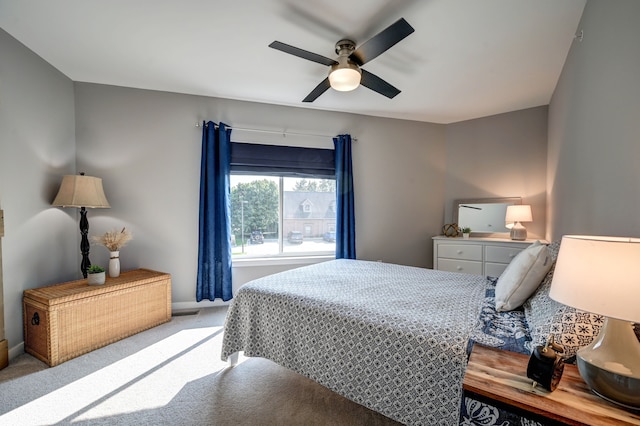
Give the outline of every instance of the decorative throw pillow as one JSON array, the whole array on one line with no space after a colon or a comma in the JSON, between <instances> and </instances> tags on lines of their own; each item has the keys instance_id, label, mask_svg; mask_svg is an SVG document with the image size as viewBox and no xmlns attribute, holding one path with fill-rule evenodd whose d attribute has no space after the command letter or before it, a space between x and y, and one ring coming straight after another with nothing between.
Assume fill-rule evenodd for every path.
<instances>
[{"instance_id":1,"label":"decorative throw pillow","mask_svg":"<svg viewBox=\"0 0 640 426\"><path fill-rule=\"evenodd\" d=\"M507 267L498 280L495 292L496 310L500 312L513 310L521 306L534 292L540 285L543 279L550 269L552 265L552 260L548 253L547 246L537 241L517 255Z\"/></svg>"},{"instance_id":2,"label":"decorative throw pillow","mask_svg":"<svg viewBox=\"0 0 640 426\"><path fill-rule=\"evenodd\" d=\"M582 347L588 345L599 332L604 322L604 317L599 315L581 311L569 306L564 305L550 298L549 294L555 268L555 262L557 258L561 242L557 241L548 246L548 253L552 260L553 264L540 286L534 293L523 305L524 310L532 341L525 343L531 353L536 346L545 344L549 335L553 333L555 341L563 345L564 349L564 357L571 357Z\"/></svg>"}]
</instances>

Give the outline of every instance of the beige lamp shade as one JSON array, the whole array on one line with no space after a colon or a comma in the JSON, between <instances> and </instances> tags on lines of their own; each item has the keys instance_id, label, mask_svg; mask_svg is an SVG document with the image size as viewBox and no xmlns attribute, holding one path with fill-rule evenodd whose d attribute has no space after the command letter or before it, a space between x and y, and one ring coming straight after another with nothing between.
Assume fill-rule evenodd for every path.
<instances>
[{"instance_id":1,"label":"beige lamp shade","mask_svg":"<svg viewBox=\"0 0 640 426\"><path fill-rule=\"evenodd\" d=\"M505 222L513 222L511 223L520 222L533 222L532 216L531 207L530 205L508 205L506 211Z\"/></svg>"},{"instance_id":2,"label":"beige lamp shade","mask_svg":"<svg viewBox=\"0 0 640 426\"><path fill-rule=\"evenodd\" d=\"M96 177L81 175L64 175L58 193L51 205L58 207L66 207L107 208L111 208L105 196L102 184L102 179Z\"/></svg>"},{"instance_id":3,"label":"beige lamp shade","mask_svg":"<svg viewBox=\"0 0 640 426\"><path fill-rule=\"evenodd\" d=\"M566 235L562 239L549 297L559 302L586 311L617 319L634 322L640 322L640 239L631 238Z\"/></svg>"}]
</instances>

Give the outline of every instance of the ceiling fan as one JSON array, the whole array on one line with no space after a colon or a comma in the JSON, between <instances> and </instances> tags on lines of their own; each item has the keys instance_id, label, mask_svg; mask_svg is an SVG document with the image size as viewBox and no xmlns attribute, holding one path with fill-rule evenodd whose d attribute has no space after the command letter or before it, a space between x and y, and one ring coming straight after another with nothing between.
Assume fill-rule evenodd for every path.
<instances>
[{"instance_id":1,"label":"ceiling fan","mask_svg":"<svg viewBox=\"0 0 640 426\"><path fill-rule=\"evenodd\" d=\"M330 67L329 75L304 98L302 102L312 102L330 88L340 91L348 91L356 89L360 84L391 99L401 91L379 77L361 68L365 64L378 56L414 32L414 28L404 19L400 19L361 45L356 50L356 43L348 39L341 40L336 43L335 50L338 56L336 60L277 41L272 42L269 47L315 62L325 65Z\"/></svg>"}]
</instances>

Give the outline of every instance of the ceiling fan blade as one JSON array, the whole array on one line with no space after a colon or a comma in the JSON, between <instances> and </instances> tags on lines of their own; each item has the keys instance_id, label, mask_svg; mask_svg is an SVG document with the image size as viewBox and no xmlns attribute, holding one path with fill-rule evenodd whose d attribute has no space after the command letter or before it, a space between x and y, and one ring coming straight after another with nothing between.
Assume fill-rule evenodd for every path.
<instances>
[{"instance_id":1,"label":"ceiling fan blade","mask_svg":"<svg viewBox=\"0 0 640 426\"><path fill-rule=\"evenodd\" d=\"M317 86L312 91L309 95L303 99L303 102L312 102L330 88L330 83L328 77L327 77Z\"/></svg>"},{"instance_id":2,"label":"ceiling fan blade","mask_svg":"<svg viewBox=\"0 0 640 426\"><path fill-rule=\"evenodd\" d=\"M363 65L375 58L402 40L415 31L413 27L403 18L400 19L361 45L350 55L350 59L359 65Z\"/></svg>"},{"instance_id":3,"label":"ceiling fan blade","mask_svg":"<svg viewBox=\"0 0 640 426\"><path fill-rule=\"evenodd\" d=\"M298 48L278 41L274 41L268 46L270 47L284 52L298 57L322 64L328 66L338 64L335 60L325 57L321 55Z\"/></svg>"},{"instance_id":4,"label":"ceiling fan blade","mask_svg":"<svg viewBox=\"0 0 640 426\"><path fill-rule=\"evenodd\" d=\"M362 72L360 84L391 99L398 95L401 91L376 75L369 72L363 69L361 69Z\"/></svg>"}]
</instances>

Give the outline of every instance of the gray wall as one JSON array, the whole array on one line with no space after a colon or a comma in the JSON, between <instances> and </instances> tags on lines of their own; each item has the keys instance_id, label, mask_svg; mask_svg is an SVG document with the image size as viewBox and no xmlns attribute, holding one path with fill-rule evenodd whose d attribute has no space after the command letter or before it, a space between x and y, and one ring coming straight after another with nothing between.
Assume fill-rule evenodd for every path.
<instances>
[{"instance_id":1,"label":"gray wall","mask_svg":"<svg viewBox=\"0 0 640 426\"><path fill-rule=\"evenodd\" d=\"M632 236L640 235L640 105L640 49L637 44L640 39L640 2L636 0L589 0L585 8L579 28L585 32L583 42L574 41L549 108L549 151L547 172L548 212L548 235L554 240L565 234L582 234Z\"/></svg>"},{"instance_id":2,"label":"gray wall","mask_svg":"<svg viewBox=\"0 0 640 426\"><path fill-rule=\"evenodd\" d=\"M0 30L0 206L4 210L5 224L5 236L2 240L3 250L4 294L6 335L10 348L22 342L22 292L27 289L76 278L79 267L79 233L76 209L59 209L50 207L63 174L75 174L74 98L72 82L5 32Z\"/></svg>"},{"instance_id":3,"label":"gray wall","mask_svg":"<svg viewBox=\"0 0 640 426\"><path fill-rule=\"evenodd\" d=\"M546 181L547 131L547 106L518 111L452 124L447 127L447 159L445 199L445 223L453 223L453 204L455 199L469 198L522 197L522 203L532 205L533 222L524 224L528 231L528 238L545 238Z\"/></svg>"},{"instance_id":4,"label":"gray wall","mask_svg":"<svg viewBox=\"0 0 640 426\"><path fill-rule=\"evenodd\" d=\"M199 175L201 132L194 124L204 118L224 122L233 126L333 135L348 132L358 139L353 145L357 238L357 254L360 259L379 260L418 266L430 266L432 257L431 236L440 232L444 193L445 147L444 126L432 124L228 100L83 83L75 83L77 155L77 169L101 177L112 209L91 212L92 233L100 233L111 228L125 226L133 232L134 240L120 253L122 269L146 267L172 273L174 302L194 302L197 252ZM256 276L286 268L281 264L276 267L234 268L234 282L236 286ZM278 136L280 143L333 147L332 138L298 138L288 135L284 141ZM107 263L108 251L100 246L93 248L92 262ZM252 134L255 139L274 139L273 135ZM242 132L242 138L247 138L247 132Z\"/></svg>"}]
</instances>

